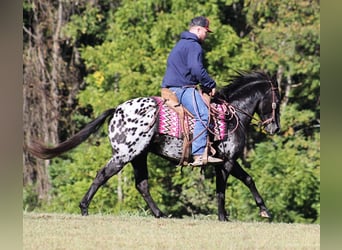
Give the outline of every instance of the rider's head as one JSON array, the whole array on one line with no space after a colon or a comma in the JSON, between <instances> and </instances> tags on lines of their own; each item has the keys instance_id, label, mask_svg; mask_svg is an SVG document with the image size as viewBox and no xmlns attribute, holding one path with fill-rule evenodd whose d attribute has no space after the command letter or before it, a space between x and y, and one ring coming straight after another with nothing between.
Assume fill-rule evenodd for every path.
<instances>
[{"instance_id":1,"label":"rider's head","mask_svg":"<svg viewBox=\"0 0 342 250\"><path fill-rule=\"evenodd\" d=\"M209 19L203 16L199 16L192 19L189 25L189 31L192 33L196 34L200 41L204 41L207 36L207 33L210 32L210 33L212 32L209 28Z\"/></svg>"}]
</instances>

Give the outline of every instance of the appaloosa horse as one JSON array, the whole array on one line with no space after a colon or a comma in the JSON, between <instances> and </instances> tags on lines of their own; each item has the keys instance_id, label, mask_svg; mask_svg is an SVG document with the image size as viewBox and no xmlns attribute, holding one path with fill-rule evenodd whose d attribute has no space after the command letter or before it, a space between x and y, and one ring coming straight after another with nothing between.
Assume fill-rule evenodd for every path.
<instances>
[{"instance_id":1,"label":"appaloosa horse","mask_svg":"<svg viewBox=\"0 0 342 250\"><path fill-rule=\"evenodd\" d=\"M110 117L109 130L109 137L112 148L112 156L107 163L97 174L93 182L80 203L81 215L88 215L88 207L97 190L110 178L118 173L129 162L133 164L136 187L150 208L154 216L158 218L164 216L150 195L148 181L147 156L150 151L174 162L178 162L182 154L182 139L168 135L158 133L158 123L160 107L157 102L162 98L152 97L140 97L125 102L115 108L107 110L72 137L53 148L48 148L38 142L33 142L25 148L37 157L44 159L52 158L75 147L87 139L90 135L98 130L109 116ZM228 215L225 208L225 194L228 176L232 175L242 181L250 190L260 211L262 217L270 218L269 212L252 179L242 168L237 161L244 147L247 133L247 127L253 118L254 113L258 114L261 119L260 123L266 132L273 134L279 131L280 127L279 122L279 107L280 97L277 82L269 77L266 73L258 71L240 72L233 78L230 84L218 90L212 101L229 107L229 113L225 117L230 117L226 127L225 136L212 144L216 151L216 157L224 158L224 163L215 166L216 174L216 189L218 204L218 219L226 222Z\"/></svg>"}]
</instances>

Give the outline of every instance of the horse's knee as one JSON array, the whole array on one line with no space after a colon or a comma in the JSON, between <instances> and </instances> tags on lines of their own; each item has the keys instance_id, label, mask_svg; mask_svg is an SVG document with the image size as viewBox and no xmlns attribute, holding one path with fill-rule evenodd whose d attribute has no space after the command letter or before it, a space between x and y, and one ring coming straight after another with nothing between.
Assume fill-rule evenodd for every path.
<instances>
[{"instance_id":1,"label":"horse's knee","mask_svg":"<svg viewBox=\"0 0 342 250\"><path fill-rule=\"evenodd\" d=\"M226 199L225 198L225 194L223 193L217 193L216 195L218 200Z\"/></svg>"},{"instance_id":2,"label":"horse's knee","mask_svg":"<svg viewBox=\"0 0 342 250\"><path fill-rule=\"evenodd\" d=\"M245 180L245 184L248 186L252 185L254 182L253 178L251 176L247 176Z\"/></svg>"},{"instance_id":3,"label":"horse's knee","mask_svg":"<svg viewBox=\"0 0 342 250\"><path fill-rule=\"evenodd\" d=\"M94 180L94 184L98 184L101 185L108 181L112 176L117 174L123 167L120 165L116 165L112 160L108 162L107 165L98 171L96 176Z\"/></svg>"},{"instance_id":4,"label":"horse's knee","mask_svg":"<svg viewBox=\"0 0 342 250\"><path fill-rule=\"evenodd\" d=\"M141 193L144 193L148 191L148 184L147 180L143 180L139 182L137 182L135 186L137 190Z\"/></svg>"}]
</instances>

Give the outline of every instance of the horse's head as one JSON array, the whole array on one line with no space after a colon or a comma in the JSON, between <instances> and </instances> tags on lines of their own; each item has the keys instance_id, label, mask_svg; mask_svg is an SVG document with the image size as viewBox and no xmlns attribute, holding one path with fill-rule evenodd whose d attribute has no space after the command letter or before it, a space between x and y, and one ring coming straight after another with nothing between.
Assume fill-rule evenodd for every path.
<instances>
[{"instance_id":1,"label":"horse's head","mask_svg":"<svg viewBox=\"0 0 342 250\"><path fill-rule=\"evenodd\" d=\"M233 76L230 84L220 89L216 95L218 100L222 99L233 105L241 115L240 119L244 117L252 119L254 111L258 114L261 120L260 124L262 125L265 131L271 134L277 133L280 129L280 116L279 112L280 96L278 86L276 79L271 79L264 71L255 71L249 72L239 71L236 76Z\"/></svg>"},{"instance_id":2,"label":"horse's head","mask_svg":"<svg viewBox=\"0 0 342 250\"><path fill-rule=\"evenodd\" d=\"M276 133L280 130L280 96L278 86L276 79L271 80L271 79L267 80L266 80L269 85L269 87L265 92L264 96L261 99L256 109L256 113L260 116L261 120L261 126L263 126L265 131L272 135Z\"/></svg>"}]
</instances>

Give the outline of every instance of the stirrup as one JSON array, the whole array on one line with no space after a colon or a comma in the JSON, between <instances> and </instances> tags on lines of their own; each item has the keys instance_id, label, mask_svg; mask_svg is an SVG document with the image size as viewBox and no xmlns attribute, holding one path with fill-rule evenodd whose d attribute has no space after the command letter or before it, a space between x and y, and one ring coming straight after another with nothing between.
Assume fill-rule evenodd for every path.
<instances>
[{"instance_id":1,"label":"stirrup","mask_svg":"<svg viewBox=\"0 0 342 250\"><path fill-rule=\"evenodd\" d=\"M208 163L204 164L203 160L203 156L202 155L193 157L194 159L195 160L191 163L188 164L191 166L201 166L205 165L210 164L216 164L223 163L223 160L219 158L211 157L213 156L208 156L207 162Z\"/></svg>"},{"instance_id":2,"label":"stirrup","mask_svg":"<svg viewBox=\"0 0 342 250\"><path fill-rule=\"evenodd\" d=\"M201 166L205 165L203 163L203 157L201 156L195 156L193 157L194 161L189 163L188 165L191 166Z\"/></svg>"}]
</instances>

